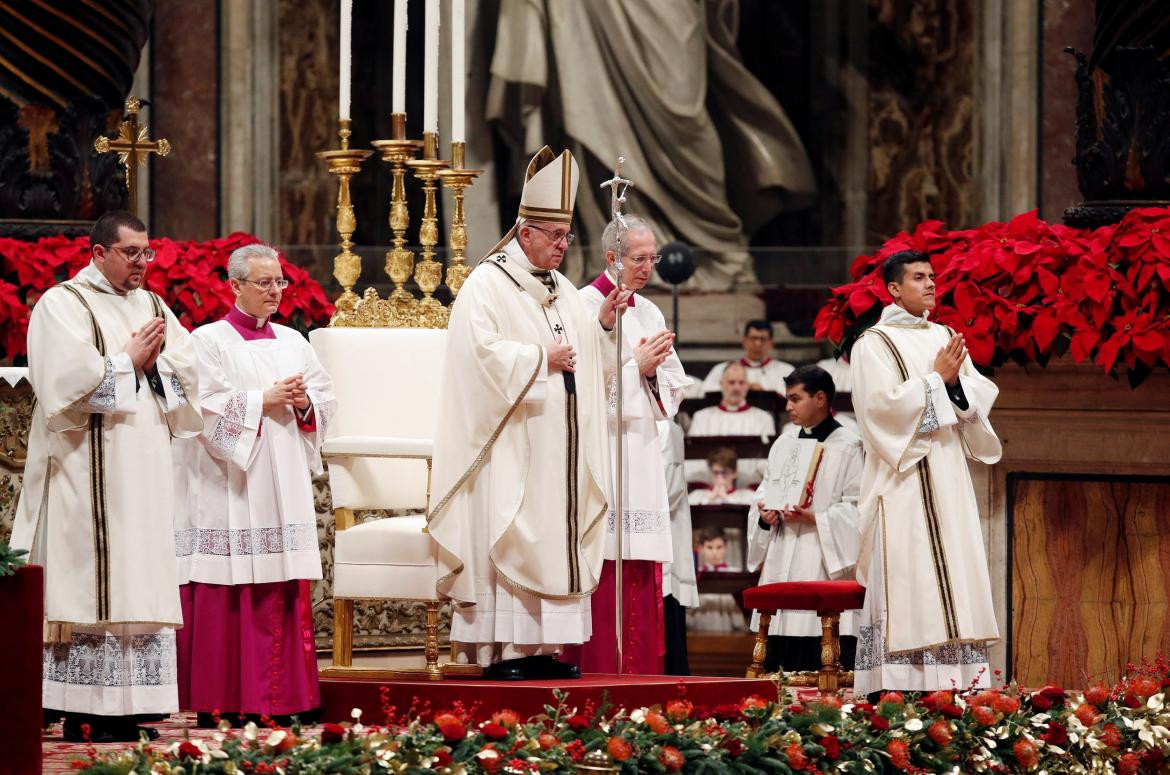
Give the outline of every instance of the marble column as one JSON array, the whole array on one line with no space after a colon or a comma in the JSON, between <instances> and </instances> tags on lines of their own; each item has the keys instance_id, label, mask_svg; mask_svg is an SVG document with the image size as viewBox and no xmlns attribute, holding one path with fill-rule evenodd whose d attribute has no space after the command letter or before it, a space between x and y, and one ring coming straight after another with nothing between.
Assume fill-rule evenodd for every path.
<instances>
[{"instance_id":1,"label":"marble column","mask_svg":"<svg viewBox=\"0 0 1170 775\"><path fill-rule=\"evenodd\" d=\"M220 54L221 90L219 95L220 177L219 231L223 234L245 230L267 241L277 241L280 236L276 195L280 137L278 130L278 66L277 7L274 3L249 0L222 0L220 8Z\"/></svg>"},{"instance_id":2,"label":"marble column","mask_svg":"<svg viewBox=\"0 0 1170 775\"><path fill-rule=\"evenodd\" d=\"M164 137L171 142L174 152L163 160L150 159L150 225L155 234L183 240L207 240L218 236L219 89L216 57L206 54L218 50L219 32L215 10L201 3L159 3L156 7L150 41L151 79L151 106L143 111L143 118L151 127L152 136Z\"/></svg>"}]
</instances>

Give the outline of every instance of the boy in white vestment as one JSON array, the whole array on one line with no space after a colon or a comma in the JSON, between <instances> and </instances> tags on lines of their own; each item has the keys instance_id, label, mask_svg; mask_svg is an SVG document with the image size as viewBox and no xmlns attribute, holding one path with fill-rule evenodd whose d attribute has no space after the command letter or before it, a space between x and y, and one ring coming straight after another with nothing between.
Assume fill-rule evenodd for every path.
<instances>
[{"instance_id":1,"label":"boy in white vestment","mask_svg":"<svg viewBox=\"0 0 1170 775\"><path fill-rule=\"evenodd\" d=\"M882 275L895 302L884 309L878 323L860 335L851 352L853 401L866 453L860 500L862 535L857 577L868 589L858 624L858 647L855 671L855 692L860 695L886 689L921 691L989 684L986 644L999 638L980 521L967 458L991 464L998 461L1002 448L987 418L998 392L994 384L973 368L961 336L926 319L935 302L934 272L928 254L905 250L886 259Z\"/></svg>"},{"instance_id":2,"label":"boy in white vestment","mask_svg":"<svg viewBox=\"0 0 1170 775\"><path fill-rule=\"evenodd\" d=\"M744 356L736 360L724 362L714 366L702 382L703 393L712 393L721 391L721 380L726 367L734 362L744 367L748 383L748 390L784 392L783 378L794 369L792 364L771 358L770 354L774 346L773 331L771 323L765 320L751 320L745 325L742 342Z\"/></svg>"},{"instance_id":3,"label":"boy in white vestment","mask_svg":"<svg viewBox=\"0 0 1170 775\"><path fill-rule=\"evenodd\" d=\"M835 392L834 380L819 366L801 366L786 377L787 397L786 407L793 430L783 435L815 440L823 445L823 454L812 485L811 503L784 511L768 510L764 501L770 470L756 492L747 523L748 570L762 567L759 584L851 578L856 565L860 540L857 505L863 462L861 439L833 417L830 410ZM767 672L815 670L821 669L821 621L814 611L782 611L772 617L764 666ZM841 646L840 662L846 670L852 669L856 644L853 612L845 611L840 618ZM753 612L752 631L759 627L759 611Z\"/></svg>"},{"instance_id":4,"label":"boy in white vestment","mask_svg":"<svg viewBox=\"0 0 1170 775\"><path fill-rule=\"evenodd\" d=\"M30 550L30 560L45 566L45 609L50 631L45 644L43 706L65 714L64 737L73 743L83 740L82 725L88 723L92 742L137 741L142 731L137 718L178 711L175 631L182 623L174 545L171 439L197 435L202 428L198 399L196 356L192 338L158 296L142 287L153 254L143 222L126 211L115 211L98 218L91 232L92 263L71 279L45 292L33 309L28 335L29 378L37 398L32 420L25 475L12 536L12 546Z\"/></svg>"},{"instance_id":5,"label":"boy in white vestment","mask_svg":"<svg viewBox=\"0 0 1170 775\"><path fill-rule=\"evenodd\" d=\"M616 428L616 363L605 363L609 401L611 442L622 438L624 521L623 540L623 672L634 674L662 674L665 643L665 621L662 608L663 566L672 561L671 516L658 428L676 415L690 382L673 348L674 335L667 329L663 315L650 300L636 293L647 284L660 257L652 227L641 217L626 214L624 232L616 222L608 225L601 239L606 252L607 269L579 293L590 312L598 313L606 297L622 283L632 294L623 317L623 428ZM614 471L610 481L606 559L598 587L591 599L593 637L581 647L580 667L587 672L616 673L615 549ZM616 268L620 249L621 269Z\"/></svg>"},{"instance_id":6,"label":"boy in white vestment","mask_svg":"<svg viewBox=\"0 0 1170 775\"><path fill-rule=\"evenodd\" d=\"M438 594L455 602L451 636L459 645L458 659L485 665L485 677L502 680L579 677L578 667L555 658L566 645L584 643L592 634L589 601L601 574L606 537L605 519L610 471L604 365L616 358L614 328L618 308L630 293L616 287L592 315L571 283L556 270L574 236L570 230L579 170L569 151L556 156L546 146L529 163L517 224L468 277L452 307L441 390L443 407L435 440L429 531L439 546Z\"/></svg>"},{"instance_id":7,"label":"boy in white vestment","mask_svg":"<svg viewBox=\"0 0 1170 775\"><path fill-rule=\"evenodd\" d=\"M277 717L304 713L320 705L312 617L311 582L322 576L311 476L321 471L320 451L336 404L331 382L303 334L273 322L287 285L277 252L264 244L239 247L229 258L226 271L237 301L225 318L194 331L200 367L200 394L205 426L202 436L176 445L176 490L185 494L176 512L175 534L179 563L184 625L178 636L180 701L184 709L198 711L200 726L213 726L212 710L234 720L240 714Z\"/></svg>"}]
</instances>

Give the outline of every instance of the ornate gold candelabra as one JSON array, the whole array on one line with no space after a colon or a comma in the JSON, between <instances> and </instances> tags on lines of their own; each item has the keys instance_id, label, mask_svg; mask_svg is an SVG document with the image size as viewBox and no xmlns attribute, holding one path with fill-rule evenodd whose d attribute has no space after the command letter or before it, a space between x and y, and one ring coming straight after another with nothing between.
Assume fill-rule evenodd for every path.
<instances>
[{"instance_id":1,"label":"ornate gold candelabra","mask_svg":"<svg viewBox=\"0 0 1170 775\"><path fill-rule=\"evenodd\" d=\"M418 315L418 302L404 286L414 270L414 252L407 249L405 232L409 225L409 214L405 191L406 163L414 158L423 143L419 141L406 139L406 114L394 112L391 116L392 126L391 139L375 141L371 144L381 152L383 160L391 164L392 186L389 215L389 223L394 235L392 249L386 253L385 270L395 286L387 301L389 325L393 327L404 327L413 325Z\"/></svg>"},{"instance_id":2,"label":"ornate gold candelabra","mask_svg":"<svg viewBox=\"0 0 1170 775\"><path fill-rule=\"evenodd\" d=\"M454 299L471 270L467 267L464 254L467 246L467 237L464 207L464 191L483 170L465 169L466 143L462 141L452 142L451 169L440 171L438 175L444 187L452 191L454 202L454 210L451 223L450 242L452 252L446 272L446 282Z\"/></svg>"},{"instance_id":3,"label":"ornate gold candelabra","mask_svg":"<svg viewBox=\"0 0 1170 775\"><path fill-rule=\"evenodd\" d=\"M423 158L408 160L407 164L422 183L425 199L424 210L420 225L419 241L422 248L422 259L415 265L414 278L424 297L419 300L415 325L427 328L445 328L449 312L432 295L442 282L442 266L434 257L434 249L438 239L438 227L436 213L436 180L440 172L449 166L449 162L437 158L438 133L425 132L423 136Z\"/></svg>"},{"instance_id":4,"label":"ornate gold candelabra","mask_svg":"<svg viewBox=\"0 0 1170 775\"><path fill-rule=\"evenodd\" d=\"M328 164L330 174L337 175L339 182L336 223L337 229L341 237L341 252L334 257L334 276L343 287L343 293L336 303L336 310L330 322L330 326L348 326L356 324L355 312L359 299L352 289L362 274L360 257L352 252L353 243L351 237L356 228L356 219L350 197L349 181L352 176L360 171L362 162L373 154L371 150L349 149L349 138L351 134L349 119L339 119L339 129L340 149L317 152L317 156Z\"/></svg>"}]
</instances>

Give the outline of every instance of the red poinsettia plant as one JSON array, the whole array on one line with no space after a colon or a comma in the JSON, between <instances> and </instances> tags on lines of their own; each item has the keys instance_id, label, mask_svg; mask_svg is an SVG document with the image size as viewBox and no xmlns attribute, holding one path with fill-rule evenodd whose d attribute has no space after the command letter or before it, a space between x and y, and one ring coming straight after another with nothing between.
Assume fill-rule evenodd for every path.
<instances>
[{"instance_id":1,"label":"red poinsettia plant","mask_svg":"<svg viewBox=\"0 0 1170 775\"><path fill-rule=\"evenodd\" d=\"M157 254L146 273L145 286L163 298L184 326L189 329L221 319L231 308L234 298L227 280L226 264L229 256L237 247L260 242L254 235L238 232L223 238L202 242L153 239L150 244ZM26 335L32 308L43 293L56 284L73 276L90 262L89 238L56 236L30 242L0 237L0 356L10 362L22 360L26 353ZM290 283L283 295L278 315L282 322L304 332L327 324L334 310L322 287L302 268L282 258L282 270Z\"/></svg>"},{"instance_id":2,"label":"red poinsettia plant","mask_svg":"<svg viewBox=\"0 0 1170 775\"><path fill-rule=\"evenodd\" d=\"M1077 363L1092 362L1113 376L1125 374L1135 387L1156 367L1170 365L1170 208L1145 208L1131 211L1120 223L1088 231L1044 222L1034 211L972 229L950 231L939 221L928 221L889 240L874 253L857 258L851 269L852 282L834 289L830 300L817 316L815 333L846 352L859 334L878 319L882 308L892 301L881 277L881 266L888 256L906 250L929 252L936 275L938 304L930 319L948 325L964 335L972 359L978 366L991 369L1009 362L1046 365L1050 358L1068 355Z\"/></svg>"}]
</instances>

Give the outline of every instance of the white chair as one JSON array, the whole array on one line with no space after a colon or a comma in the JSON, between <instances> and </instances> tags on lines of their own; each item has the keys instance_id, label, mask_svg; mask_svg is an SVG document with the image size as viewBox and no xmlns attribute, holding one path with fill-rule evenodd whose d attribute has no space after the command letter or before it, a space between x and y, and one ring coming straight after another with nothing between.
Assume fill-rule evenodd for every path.
<instances>
[{"instance_id":1,"label":"white chair","mask_svg":"<svg viewBox=\"0 0 1170 775\"><path fill-rule=\"evenodd\" d=\"M311 331L310 341L327 372L331 375L337 396L337 411L322 451L327 463L336 525L333 580L334 636L332 665L322 675L377 673L379 677L426 677L437 680L446 675L474 675L480 672L477 666L439 664L437 573L437 546L426 530L433 437L439 413L439 385L445 352L445 329L329 328ZM354 600L417 600L426 603L425 668L369 671L352 668L352 643ZM418 509L417 513L354 524L355 509Z\"/></svg>"}]
</instances>

